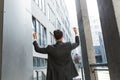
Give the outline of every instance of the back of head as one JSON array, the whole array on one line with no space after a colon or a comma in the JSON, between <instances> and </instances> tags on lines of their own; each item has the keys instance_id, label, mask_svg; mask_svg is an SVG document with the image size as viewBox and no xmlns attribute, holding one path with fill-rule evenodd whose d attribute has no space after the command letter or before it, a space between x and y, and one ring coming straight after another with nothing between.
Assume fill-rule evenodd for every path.
<instances>
[{"instance_id":1,"label":"back of head","mask_svg":"<svg viewBox=\"0 0 120 80\"><path fill-rule=\"evenodd\" d=\"M63 32L60 30L58 29L54 31L54 36L56 40L58 40L62 38L63 36Z\"/></svg>"}]
</instances>

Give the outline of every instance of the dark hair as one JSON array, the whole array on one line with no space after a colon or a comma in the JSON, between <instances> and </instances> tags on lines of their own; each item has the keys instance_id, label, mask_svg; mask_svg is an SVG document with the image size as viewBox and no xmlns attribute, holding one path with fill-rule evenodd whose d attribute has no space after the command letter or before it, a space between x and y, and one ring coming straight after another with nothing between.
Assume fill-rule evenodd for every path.
<instances>
[{"instance_id":1,"label":"dark hair","mask_svg":"<svg viewBox=\"0 0 120 80\"><path fill-rule=\"evenodd\" d=\"M56 30L54 30L54 36L57 41L59 39L62 38L63 34L63 32L58 29Z\"/></svg>"}]
</instances>

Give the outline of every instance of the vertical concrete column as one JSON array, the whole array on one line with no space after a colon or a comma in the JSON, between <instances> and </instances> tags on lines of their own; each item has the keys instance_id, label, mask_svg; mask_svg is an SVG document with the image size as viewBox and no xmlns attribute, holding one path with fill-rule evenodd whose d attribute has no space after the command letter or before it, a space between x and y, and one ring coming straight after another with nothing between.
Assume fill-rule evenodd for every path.
<instances>
[{"instance_id":1,"label":"vertical concrete column","mask_svg":"<svg viewBox=\"0 0 120 80\"><path fill-rule=\"evenodd\" d=\"M0 53L0 56L2 55L2 70L0 67L1 71L1 78L0 80L32 80L33 66L33 62L32 45L32 24L31 7L31 0L11 0L13 1L7 0L0 0L0 10L1 12L1 5L5 4L4 5L4 9L2 6L2 13L4 10L4 14L1 14L0 12L0 51L1 52L1 43L2 43L2 52L3 53ZM1 25L3 27L3 31L1 27ZM4 3L2 2L1 4L1 1L4 1ZM3 38L1 35L2 32ZM2 38L2 42L1 41L1 36ZM1 57L0 59L1 61ZM1 66L1 62L0 64Z\"/></svg>"},{"instance_id":2,"label":"vertical concrete column","mask_svg":"<svg viewBox=\"0 0 120 80\"><path fill-rule=\"evenodd\" d=\"M89 64L94 64L95 62L95 55L93 50L93 46L91 32L89 20L87 7L86 0L76 0L77 15L78 19L79 31L80 32L81 46L82 52L83 64L85 76L85 80L94 80L94 74L92 74L92 72L89 66Z\"/></svg>"},{"instance_id":3,"label":"vertical concrete column","mask_svg":"<svg viewBox=\"0 0 120 80\"><path fill-rule=\"evenodd\" d=\"M119 10L120 6L120 0L112 0L114 9L116 19L118 28L119 30L119 36L120 34L120 8Z\"/></svg>"},{"instance_id":4,"label":"vertical concrete column","mask_svg":"<svg viewBox=\"0 0 120 80\"><path fill-rule=\"evenodd\" d=\"M102 30L103 34L103 36L105 47L107 57L108 61L108 65L110 73L110 76L111 80L120 80L120 41L119 28L119 24L120 24L119 20L120 16L119 17L120 13L119 15L120 12L119 7L117 7L120 2L118 1L120 0L96 0L98 1L98 5L100 17ZM113 5L114 3L114 7Z\"/></svg>"},{"instance_id":5,"label":"vertical concrete column","mask_svg":"<svg viewBox=\"0 0 120 80\"><path fill-rule=\"evenodd\" d=\"M3 31L3 6L4 2L3 1L5 0L0 0L0 80L1 80L1 74L2 62L2 41L3 37L2 39Z\"/></svg>"}]
</instances>

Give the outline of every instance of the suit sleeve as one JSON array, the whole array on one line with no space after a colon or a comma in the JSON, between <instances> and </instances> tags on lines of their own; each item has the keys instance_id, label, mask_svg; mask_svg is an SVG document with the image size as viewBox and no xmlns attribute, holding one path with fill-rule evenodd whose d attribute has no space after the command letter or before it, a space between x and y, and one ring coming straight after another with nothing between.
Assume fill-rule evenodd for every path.
<instances>
[{"instance_id":1,"label":"suit sleeve","mask_svg":"<svg viewBox=\"0 0 120 80\"><path fill-rule=\"evenodd\" d=\"M78 47L79 43L79 37L77 35L75 38L75 43L71 43L71 50L76 49L74 48Z\"/></svg>"},{"instance_id":2,"label":"suit sleeve","mask_svg":"<svg viewBox=\"0 0 120 80\"><path fill-rule=\"evenodd\" d=\"M47 48L40 48L37 42L38 41L34 41L33 43L35 51L39 53L46 54L47 52Z\"/></svg>"}]
</instances>

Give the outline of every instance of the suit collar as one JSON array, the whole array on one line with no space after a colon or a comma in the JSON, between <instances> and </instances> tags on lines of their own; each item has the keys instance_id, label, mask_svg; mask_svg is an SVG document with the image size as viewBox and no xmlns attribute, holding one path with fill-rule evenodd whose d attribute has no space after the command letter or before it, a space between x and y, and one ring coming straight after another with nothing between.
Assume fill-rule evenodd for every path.
<instances>
[{"instance_id":1,"label":"suit collar","mask_svg":"<svg viewBox=\"0 0 120 80\"><path fill-rule=\"evenodd\" d=\"M62 44L64 42L60 41L57 41L56 44Z\"/></svg>"}]
</instances>

